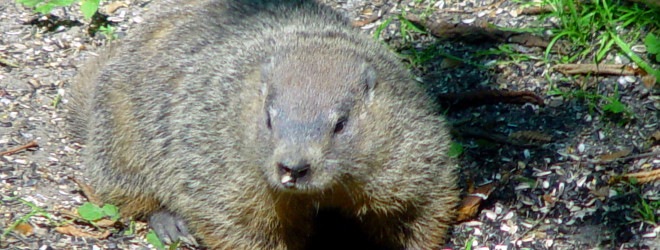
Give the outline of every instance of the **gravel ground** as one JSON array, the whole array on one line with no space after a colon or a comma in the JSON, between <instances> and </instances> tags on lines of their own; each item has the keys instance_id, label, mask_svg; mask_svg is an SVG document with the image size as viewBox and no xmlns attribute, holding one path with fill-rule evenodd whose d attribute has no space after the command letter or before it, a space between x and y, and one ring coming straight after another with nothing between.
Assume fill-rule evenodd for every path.
<instances>
[{"instance_id":1,"label":"gravel ground","mask_svg":"<svg viewBox=\"0 0 660 250\"><path fill-rule=\"evenodd\" d=\"M475 187L487 185L495 190L481 204L475 217L455 224L444 248L463 249L470 242L475 249L507 249L520 248L543 249L594 248L619 249L660 248L660 241L656 235L660 228L652 220L660 214L653 207L645 218L640 211L644 204L659 201L658 182L639 184L609 183L610 179L623 173L652 171L660 168L660 148L653 136L660 127L660 88L643 86L641 76L597 76L573 79L552 70L542 59L544 49L515 45L511 48L534 59L499 63L486 69L458 63L443 57L434 58L420 65L412 64L412 70L433 94L461 92L485 88L512 91L531 91L540 97L546 105L526 104L501 104L448 110L447 117L454 126L455 140L465 148L461 157L461 185L466 196ZM63 131L67 100L61 99L78 67L108 39L102 33L92 37L88 34L89 21L83 19L77 6L55 9L50 16L37 15L11 0L0 0L0 58L6 62L0 63L0 152L35 142L38 146L0 157L0 228L5 229L32 212L27 221L1 239L0 248L19 249L96 249L100 248L141 249L151 247L145 240L146 226L142 221L136 223L132 234L115 233L104 239L68 235L56 231L56 227L72 218L66 214L87 200L73 179L81 179L82 170L77 161L79 146L69 142ZM471 23L482 21L509 28L552 27L554 20L538 21L538 16L520 15L521 3L495 0L475 1L438 1L432 4L403 1L323 0L355 20L367 20L375 13L380 17L362 25L364 32L371 34L389 18L402 13L422 13L430 6L429 20L436 22ZM413 33L411 43L416 52L434 47L441 52L486 65L507 58L498 55L474 56L478 52L501 44L466 39L441 41L430 35ZM141 16L148 6L149 0L125 0L101 4L101 12L107 14L119 39L142 21ZM628 119L609 116L597 104L581 98L571 98L547 94L554 89L568 92L582 89L605 96L613 96L616 91L631 113ZM404 55L411 53L410 46L401 36L398 19L393 19L380 37L394 50ZM531 139L531 143L517 144L491 136L516 134ZM612 52L604 58L606 63L631 64L628 58ZM78 223L80 229L95 232L94 228Z\"/></svg>"}]
</instances>

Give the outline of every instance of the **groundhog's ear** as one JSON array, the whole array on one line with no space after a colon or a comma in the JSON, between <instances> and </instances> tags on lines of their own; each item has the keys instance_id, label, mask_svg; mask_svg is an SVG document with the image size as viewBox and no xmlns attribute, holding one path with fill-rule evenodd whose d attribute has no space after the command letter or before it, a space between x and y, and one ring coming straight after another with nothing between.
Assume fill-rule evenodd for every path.
<instances>
[{"instance_id":1,"label":"groundhog's ear","mask_svg":"<svg viewBox=\"0 0 660 250\"><path fill-rule=\"evenodd\" d=\"M362 72L361 79L364 84L364 92L363 92L366 98L366 101L369 102L373 99L374 94L374 90L377 86L378 79L376 78L378 77L376 72L374 68L370 65L366 63L365 63L363 64L362 65Z\"/></svg>"},{"instance_id":2,"label":"groundhog's ear","mask_svg":"<svg viewBox=\"0 0 660 250\"><path fill-rule=\"evenodd\" d=\"M377 75L375 70L370 64L366 63L362 64L362 77L363 81L366 85L366 92L370 92L371 91L376 87L377 83Z\"/></svg>"}]
</instances>

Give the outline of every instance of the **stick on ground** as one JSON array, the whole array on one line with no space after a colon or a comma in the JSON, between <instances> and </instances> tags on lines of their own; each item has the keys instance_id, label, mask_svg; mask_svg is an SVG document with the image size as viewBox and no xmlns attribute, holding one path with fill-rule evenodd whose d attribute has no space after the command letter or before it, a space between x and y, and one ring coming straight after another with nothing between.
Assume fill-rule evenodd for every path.
<instances>
[{"instance_id":1,"label":"stick on ground","mask_svg":"<svg viewBox=\"0 0 660 250\"><path fill-rule=\"evenodd\" d=\"M34 147L38 147L38 146L36 142L33 141L25 145L9 150L2 152L0 152L0 156L9 155L18 152L18 151Z\"/></svg>"}]
</instances>

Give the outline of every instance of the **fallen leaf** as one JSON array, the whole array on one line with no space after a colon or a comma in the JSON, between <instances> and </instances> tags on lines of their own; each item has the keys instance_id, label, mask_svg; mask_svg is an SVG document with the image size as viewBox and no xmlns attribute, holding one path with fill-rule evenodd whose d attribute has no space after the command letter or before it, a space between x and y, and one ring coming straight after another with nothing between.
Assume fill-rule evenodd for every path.
<instances>
[{"instance_id":1,"label":"fallen leaf","mask_svg":"<svg viewBox=\"0 0 660 250\"><path fill-rule=\"evenodd\" d=\"M373 15L373 10L371 9L366 9L362 11L361 14L364 15L369 16Z\"/></svg>"},{"instance_id":2,"label":"fallen leaf","mask_svg":"<svg viewBox=\"0 0 660 250\"><path fill-rule=\"evenodd\" d=\"M440 68L444 69L449 68L456 68L464 64L463 63L463 62L459 60L452 58L447 57L443 59L440 64Z\"/></svg>"},{"instance_id":3,"label":"fallen leaf","mask_svg":"<svg viewBox=\"0 0 660 250\"><path fill-rule=\"evenodd\" d=\"M66 209L60 209L59 211L61 215L62 215L69 218L77 219L81 219L81 217L79 216L77 211L74 211Z\"/></svg>"},{"instance_id":4,"label":"fallen leaf","mask_svg":"<svg viewBox=\"0 0 660 250\"><path fill-rule=\"evenodd\" d=\"M543 239L547 237L547 233L543 231L535 231L531 233L537 238Z\"/></svg>"},{"instance_id":5,"label":"fallen leaf","mask_svg":"<svg viewBox=\"0 0 660 250\"><path fill-rule=\"evenodd\" d=\"M460 221L473 217L477 213L480 203L481 205L482 200L480 197L474 196L468 196L463 199L463 200L458 210L458 213L457 220Z\"/></svg>"},{"instance_id":6,"label":"fallen leaf","mask_svg":"<svg viewBox=\"0 0 660 250\"><path fill-rule=\"evenodd\" d=\"M63 234L66 234L79 237L90 238L99 239L103 239L107 238L110 234L110 230L104 230L100 232L92 232L78 228L73 225L67 225L63 226L60 226L55 228L56 231Z\"/></svg>"},{"instance_id":7,"label":"fallen leaf","mask_svg":"<svg viewBox=\"0 0 660 250\"><path fill-rule=\"evenodd\" d=\"M546 201L546 202L551 204L555 202L556 201L556 197L552 195L548 194L545 194L542 196L544 201Z\"/></svg>"},{"instance_id":8,"label":"fallen leaf","mask_svg":"<svg viewBox=\"0 0 660 250\"><path fill-rule=\"evenodd\" d=\"M474 217L477 213L480 205L482 201L486 200L490 194L494 191L498 183L494 182L479 187L472 192L468 196L464 198L458 210L457 220L460 221L470 218Z\"/></svg>"},{"instance_id":9,"label":"fallen leaf","mask_svg":"<svg viewBox=\"0 0 660 250\"><path fill-rule=\"evenodd\" d=\"M609 195L610 190L609 186L604 186L598 189L592 190L591 189L590 193L602 200L603 199L608 197Z\"/></svg>"},{"instance_id":10,"label":"fallen leaf","mask_svg":"<svg viewBox=\"0 0 660 250\"><path fill-rule=\"evenodd\" d=\"M29 236L33 234L34 228L29 224L24 222L19 224L13 230L25 236Z\"/></svg>"},{"instance_id":11,"label":"fallen leaf","mask_svg":"<svg viewBox=\"0 0 660 250\"><path fill-rule=\"evenodd\" d=\"M467 185L467 191L468 193L472 193L473 192L475 188L475 184L473 180L469 179L466 181Z\"/></svg>"},{"instance_id":12,"label":"fallen leaf","mask_svg":"<svg viewBox=\"0 0 660 250\"><path fill-rule=\"evenodd\" d=\"M94 224L100 227L106 228L111 227L117 222L115 220L107 219L101 219L96 221L95 220Z\"/></svg>"},{"instance_id":13,"label":"fallen leaf","mask_svg":"<svg viewBox=\"0 0 660 250\"><path fill-rule=\"evenodd\" d=\"M643 84L647 89L651 89L655 86L656 82L656 77L652 75L646 75L641 78Z\"/></svg>"},{"instance_id":14,"label":"fallen leaf","mask_svg":"<svg viewBox=\"0 0 660 250\"><path fill-rule=\"evenodd\" d=\"M652 140L653 139L656 141L660 141L660 130L658 130L654 132L652 136Z\"/></svg>"},{"instance_id":15,"label":"fallen leaf","mask_svg":"<svg viewBox=\"0 0 660 250\"><path fill-rule=\"evenodd\" d=\"M118 8L123 7L129 7L125 3L117 1L118 2L113 2L109 4L104 7L105 12L109 14L114 13Z\"/></svg>"},{"instance_id":16,"label":"fallen leaf","mask_svg":"<svg viewBox=\"0 0 660 250\"><path fill-rule=\"evenodd\" d=\"M653 181L654 181L660 178L660 169L655 169L655 170L632 173L624 174L623 177L629 179L633 178L637 180L637 182L641 184L646 183Z\"/></svg>"},{"instance_id":17,"label":"fallen leaf","mask_svg":"<svg viewBox=\"0 0 660 250\"><path fill-rule=\"evenodd\" d=\"M356 27L361 27L371 23L375 21L381 17L377 14L372 12L374 11L370 9L365 9L361 14L369 17L363 20L357 20L352 22L352 25Z\"/></svg>"},{"instance_id":18,"label":"fallen leaf","mask_svg":"<svg viewBox=\"0 0 660 250\"><path fill-rule=\"evenodd\" d=\"M520 140L533 141L548 142L552 141L552 137L542 133L535 131L518 131L513 133L509 134L509 137L515 139Z\"/></svg>"},{"instance_id":19,"label":"fallen leaf","mask_svg":"<svg viewBox=\"0 0 660 250\"><path fill-rule=\"evenodd\" d=\"M632 148L626 148L619 151L613 153L602 155L599 158L600 161L607 162L614 161L623 157L629 156L631 152L632 154Z\"/></svg>"}]
</instances>

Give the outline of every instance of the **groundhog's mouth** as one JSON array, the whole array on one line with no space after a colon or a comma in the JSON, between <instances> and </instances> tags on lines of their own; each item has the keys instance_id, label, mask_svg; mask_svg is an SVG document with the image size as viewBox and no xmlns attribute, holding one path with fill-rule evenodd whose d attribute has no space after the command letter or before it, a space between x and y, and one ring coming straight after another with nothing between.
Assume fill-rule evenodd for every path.
<instances>
[{"instance_id":1,"label":"groundhog's mouth","mask_svg":"<svg viewBox=\"0 0 660 250\"><path fill-rule=\"evenodd\" d=\"M272 186L279 191L295 193L304 193L308 194L312 193L321 192L324 188L314 183L310 183L311 180L307 179L305 180L297 179L287 175L280 175L274 179L276 181L271 182Z\"/></svg>"},{"instance_id":2,"label":"groundhog's mouth","mask_svg":"<svg viewBox=\"0 0 660 250\"><path fill-rule=\"evenodd\" d=\"M300 166L290 167L284 164L276 164L276 168L268 171L269 172L266 176L267 181L271 187L279 192L304 193L310 194L311 193L323 192L331 187L339 181L333 173L329 171L328 167L317 164L315 169L309 166L312 164L300 164Z\"/></svg>"},{"instance_id":3,"label":"groundhog's mouth","mask_svg":"<svg viewBox=\"0 0 660 250\"><path fill-rule=\"evenodd\" d=\"M283 187L289 189L295 188L297 183L303 181L307 181L305 180L309 178L305 175L309 172L308 168L303 170L296 171L290 170L285 170L281 171L280 176L280 182Z\"/></svg>"},{"instance_id":4,"label":"groundhog's mouth","mask_svg":"<svg viewBox=\"0 0 660 250\"><path fill-rule=\"evenodd\" d=\"M314 187L304 183L296 183L295 180L287 180L286 177L281 180L286 181L279 184L277 188L284 191L293 192L301 192L305 193L312 192L317 189Z\"/></svg>"}]
</instances>

